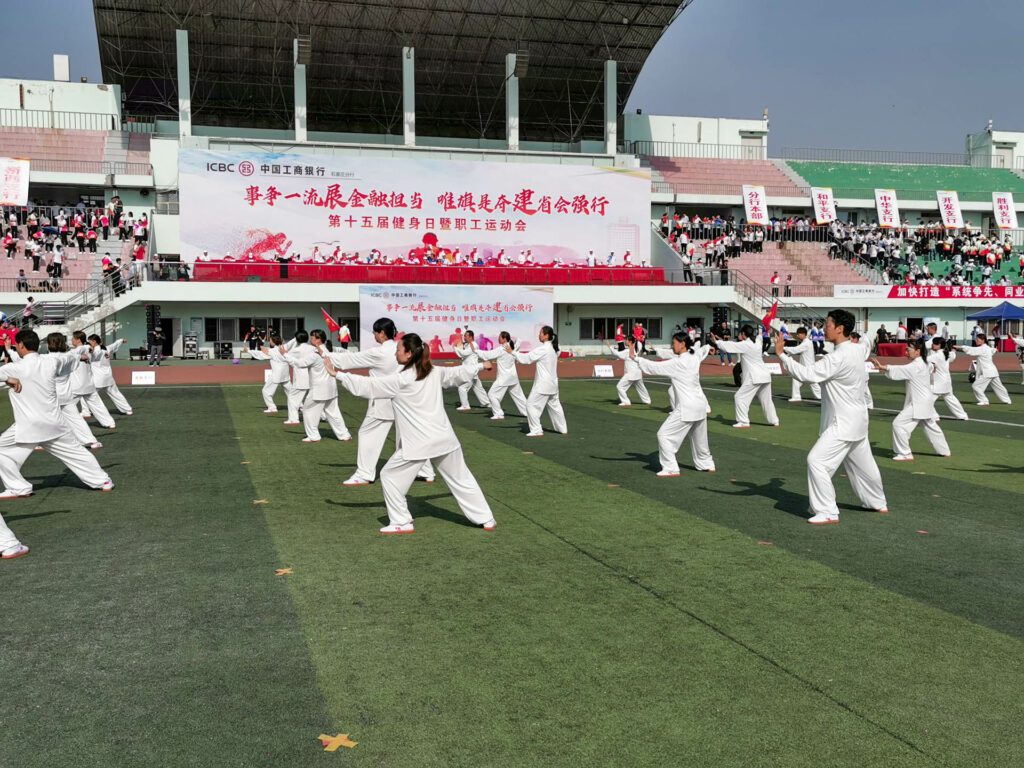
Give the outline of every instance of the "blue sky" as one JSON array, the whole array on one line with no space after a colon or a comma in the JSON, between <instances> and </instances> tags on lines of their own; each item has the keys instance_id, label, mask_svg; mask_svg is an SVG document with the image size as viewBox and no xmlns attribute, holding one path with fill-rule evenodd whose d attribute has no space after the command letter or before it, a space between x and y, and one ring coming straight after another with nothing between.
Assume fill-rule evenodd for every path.
<instances>
[{"instance_id":1,"label":"blue sky","mask_svg":"<svg viewBox=\"0 0 1024 768\"><path fill-rule=\"evenodd\" d=\"M776 150L786 147L829 147L962 152L966 133L981 132L990 118L998 129L1024 131L1024 2L1009 0L974 0L968 3L945 0L861 0L849 3L826 0L696 0L667 32L652 53L626 107L648 113L757 118L768 107L771 120L770 146ZM9 31L0 50L1 76L48 79L52 76L52 53L70 54L72 79L101 80L92 4L89 0L35 0L18 8L14 29L37 30L38 35Z\"/></svg>"}]
</instances>

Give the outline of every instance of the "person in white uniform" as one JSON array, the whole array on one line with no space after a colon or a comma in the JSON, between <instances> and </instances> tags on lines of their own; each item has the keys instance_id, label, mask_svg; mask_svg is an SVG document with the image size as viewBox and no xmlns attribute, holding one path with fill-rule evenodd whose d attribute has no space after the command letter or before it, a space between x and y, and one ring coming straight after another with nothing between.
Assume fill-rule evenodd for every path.
<instances>
[{"instance_id":1,"label":"person in white uniform","mask_svg":"<svg viewBox=\"0 0 1024 768\"><path fill-rule=\"evenodd\" d=\"M92 416L102 428L115 429L116 424L97 392L94 382L94 377L91 369L93 356L91 348L87 343L87 337L83 331L75 331L72 335L72 351L77 357L75 366L70 375L72 393L76 399L82 413L82 418Z\"/></svg>"},{"instance_id":2,"label":"person in white uniform","mask_svg":"<svg viewBox=\"0 0 1024 768\"><path fill-rule=\"evenodd\" d=\"M491 350L481 350L476 353L481 361L492 361L496 363L496 377L488 392L488 397L492 412L491 420L504 420L505 416L502 406L504 395L509 394L520 414L526 416L528 412L527 399L519 381L514 352L509 352L506 347L515 349L509 332L501 331L499 335L499 344Z\"/></svg>"},{"instance_id":3,"label":"person in white uniform","mask_svg":"<svg viewBox=\"0 0 1024 768\"><path fill-rule=\"evenodd\" d=\"M934 336L931 341L931 350L928 356L928 361L932 367L932 390L937 396L942 398L954 418L966 421L970 419L953 391L952 381L949 368L951 363L956 359L956 351L950 351L946 340L939 336Z\"/></svg>"},{"instance_id":4,"label":"person in white uniform","mask_svg":"<svg viewBox=\"0 0 1024 768\"><path fill-rule=\"evenodd\" d=\"M527 352L515 351L506 343L505 350L515 355L517 362L524 364L536 364L533 385L527 401L528 437L544 436L540 419L546 407L550 416L554 429L564 435L569 433L563 409L559 399L559 388L557 371L558 349L557 336L550 326L543 326L538 335L539 345Z\"/></svg>"},{"instance_id":5,"label":"person in white uniform","mask_svg":"<svg viewBox=\"0 0 1024 768\"><path fill-rule=\"evenodd\" d=\"M85 419L82 418L76 406L76 398L72 390L72 376L74 369L78 366L81 353L69 350L65 334L54 332L47 335L47 345L49 353L68 357L72 363L66 372L61 370L55 380L57 391L58 403L71 428L73 434L76 440L83 445L97 451L103 444L95 438ZM12 356L18 355L14 349L8 349Z\"/></svg>"},{"instance_id":6,"label":"person in white uniform","mask_svg":"<svg viewBox=\"0 0 1024 768\"><path fill-rule=\"evenodd\" d=\"M979 406L986 406L991 405L985 392L990 385L993 393L1003 404L1011 404L1011 400L1007 391L1001 380L993 359L995 349L989 346L985 334L979 333L975 338L974 347L955 346L955 349L975 359L976 367L976 378L971 386Z\"/></svg>"},{"instance_id":7,"label":"person in white uniform","mask_svg":"<svg viewBox=\"0 0 1024 768\"><path fill-rule=\"evenodd\" d=\"M306 437L301 440L305 443L313 443L320 442L319 424L322 416L326 417L336 439L343 442L351 440L351 435L346 426L338 404L338 391L336 382L326 369L321 352L321 346L326 353L325 343L328 335L322 330L316 329L309 334L310 344L300 343L292 350L285 354L285 359L295 368L297 387L299 371L305 372L308 379L308 391L303 402L303 411L302 416Z\"/></svg>"},{"instance_id":8,"label":"person in white uniform","mask_svg":"<svg viewBox=\"0 0 1024 768\"><path fill-rule=\"evenodd\" d=\"M840 465L844 466L854 492L865 508L888 512L879 469L875 461L868 438L869 421L865 395L868 374L861 349L849 340L855 324L853 314L837 308L828 314L824 331L826 340L834 344L834 350L808 367L803 365L787 353L781 336L776 337L776 352L790 374L804 382L821 384L822 398L819 437L807 457L809 498L812 515L807 522L813 524L839 523L839 513L832 478Z\"/></svg>"},{"instance_id":9,"label":"person in white uniform","mask_svg":"<svg viewBox=\"0 0 1024 768\"><path fill-rule=\"evenodd\" d=\"M470 411L469 394L471 389L482 407L489 407L489 401L485 390L478 376L475 376L467 382L459 386L458 390L460 405L456 410L463 411ZM461 358L463 367L477 367L479 350L475 342L475 335L473 331L466 330L459 345L454 347L455 354Z\"/></svg>"},{"instance_id":10,"label":"person in white uniform","mask_svg":"<svg viewBox=\"0 0 1024 768\"><path fill-rule=\"evenodd\" d=\"M23 330L16 335L16 350L22 359L0 366L0 380L12 389L11 401L15 423L0 436L0 478L5 486L0 499L31 496L33 487L21 474L21 467L35 448L41 446L71 470L87 487L109 491L113 489L113 483L96 459L73 435L71 426L59 407L56 379L72 370L74 363L71 355L38 355L39 339L35 331Z\"/></svg>"},{"instance_id":11,"label":"person in white uniform","mask_svg":"<svg viewBox=\"0 0 1024 768\"><path fill-rule=\"evenodd\" d=\"M891 380L907 382L904 407L892 422L893 461L914 461L910 445L910 437L916 426L921 426L932 448L942 457L950 457L950 449L938 422L938 415L934 407L936 396L932 388L932 367L927 360L927 345L923 340L917 339L906 342L906 356L910 362L902 365L886 366L875 360L875 366Z\"/></svg>"},{"instance_id":12,"label":"person in white uniform","mask_svg":"<svg viewBox=\"0 0 1024 768\"><path fill-rule=\"evenodd\" d=\"M763 363L761 346L754 339L754 329L750 324L744 324L739 331L737 341L725 341L711 333L711 337L716 348L738 355L741 366L741 386L734 396L736 422L733 428L750 428L749 407L756 394L766 419L771 426L779 426L780 422L772 400L771 381L771 374Z\"/></svg>"},{"instance_id":13,"label":"person in white uniform","mask_svg":"<svg viewBox=\"0 0 1024 768\"><path fill-rule=\"evenodd\" d=\"M290 366L284 355L284 346L280 335L274 334L269 337L270 346L259 349L249 350L253 359L268 360L270 364L270 372L262 389L262 396L266 407L263 413L268 414L277 414L278 410L274 398L278 388L283 386L287 398L291 385Z\"/></svg>"},{"instance_id":14,"label":"person in white uniform","mask_svg":"<svg viewBox=\"0 0 1024 768\"><path fill-rule=\"evenodd\" d=\"M442 389L469 382L478 372L482 364L446 368L432 367L428 348L417 334L411 333L403 336L396 346L396 360L401 369L398 373L375 377L358 376L347 372L337 372L336 376L343 386L354 395L370 399L390 399L394 411L396 430L400 439L395 451L381 471L381 484L390 523L379 531L385 534L413 533L415 525L405 496L425 461L433 461L463 513L469 521L490 531L496 528L494 517L478 483L466 464L461 446L445 412Z\"/></svg>"},{"instance_id":15,"label":"person in white uniform","mask_svg":"<svg viewBox=\"0 0 1024 768\"><path fill-rule=\"evenodd\" d=\"M685 331L672 335L673 358L659 361L650 361L637 357L633 345L628 346L628 352L643 374L667 376L670 380L672 411L657 432L661 470L657 473L659 477L679 477L680 470L676 456L684 440L689 436L694 467L698 471L715 472L715 465L708 445L707 428L707 416L708 404L700 384L700 367L702 359L694 350L694 343Z\"/></svg>"},{"instance_id":16,"label":"person in white uniform","mask_svg":"<svg viewBox=\"0 0 1024 768\"><path fill-rule=\"evenodd\" d=\"M1016 346L1016 353L1021 367L1022 375L1022 379L1021 384L1024 385L1024 337L1017 337L1012 332L1008 332L1008 336L1013 340Z\"/></svg>"},{"instance_id":17,"label":"person in white uniform","mask_svg":"<svg viewBox=\"0 0 1024 768\"><path fill-rule=\"evenodd\" d=\"M619 399L619 407L631 407L631 402L628 396L628 392L631 387L635 386L637 394L643 404L650 405L651 399L643 379L643 372L638 364L634 350L634 343L631 339L624 343L622 350L616 350L605 339L605 345L613 355L624 362L624 372L616 386Z\"/></svg>"},{"instance_id":18,"label":"person in white uniform","mask_svg":"<svg viewBox=\"0 0 1024 768\"><path fill-rule=\"evenodd\" d=\"M799 343L787 348L787 352L798 361L801 365L809 367L813 366L815 359L814 342L809 338L806 327L799 327L796 332L796 337ZM797 378L792 378L792 385L790 402L802 402L802 384ZM811 395L817 400L821 400L821 388L816 382L810 382Z\"/></svg>"},{"instance_id":19,"label":"person in white uniform","mask_svg":"<svg viewBox=\"0 0 1024 768\"><path fill-rule=\"evenodd\" d=\"M324 352L326 370L333 376L338 370L347 371L358 369L367 369L371 379L393 375L400 371L396 355L397 343L394 339L398 332L391 318L379 318L373 325L373 337L379 346L356 352ZM391 401L386 398L371 398L368 404L366 415L358 431L356 472L342 484L347 486L368 485L376 479L376 466L391 428L395 421L394 411ZM425 461L419 475L429 483L434 482L434 471L430 461ZM396 431L396 442L400 443L401 437Z\"/></svg>"},{"instance_id":20,"label":"person in white uniform","mask_svg":"<svg viewBox=\"0 0 1024 768\"><path fill-rule=\"evenodd\" d=\"M855 331L850 335L850 342L859 347L863 354L866 363L871 357L871 347L870 343L867 339L863 339L859 333ZM873 397L870 388L870 372L865 387L865 400L868 410L873 410L874 406Z\"/></svg>"},{"instance_id":21,"label":"person in white uniform","mask_svg":"<svg viewBox=\"0 0 1024 768\"><path fill-rule=\"evenodd\" d=\"M128 416L132 416L132 408L118 388L113 377L110 360L113 355L127 339L117 339L109 345L104 346L99 336L94 334L87 337L92 350L92 374L97 392L105 392L116 409L121 413Z\"/></svg>"}]
</instances>

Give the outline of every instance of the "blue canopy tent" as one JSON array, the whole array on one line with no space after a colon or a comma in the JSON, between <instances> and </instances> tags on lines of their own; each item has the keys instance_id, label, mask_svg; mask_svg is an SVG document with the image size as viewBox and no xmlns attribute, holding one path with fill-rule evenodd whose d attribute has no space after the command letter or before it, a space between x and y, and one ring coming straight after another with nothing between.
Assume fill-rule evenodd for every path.
<instances>
[{"instance_id":1,"label":"blue canopy tent","mask_svg":"<svg viewBox=\"0 0 1024 768\"><path fill-rule=\"evenodd\" d=\"M1017 307L1009 302L1004 302L992 308L966 316L970 320L998 321L1015 320L1024 320L1024 308Z\"/></svg>"}]
</instances>

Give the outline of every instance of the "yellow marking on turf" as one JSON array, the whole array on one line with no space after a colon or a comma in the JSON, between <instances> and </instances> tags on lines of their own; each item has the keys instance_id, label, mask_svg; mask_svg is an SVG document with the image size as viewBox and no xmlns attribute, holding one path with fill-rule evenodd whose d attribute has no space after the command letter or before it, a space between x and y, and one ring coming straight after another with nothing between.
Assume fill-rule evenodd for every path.
<instances>
[{"instance_id":1,"label":"yellow marking on turf","mask_svg":"<svg viewBox=\"0 0 1024 768\"><path fill-rule=\"evenodd\" d=\"M279 576L286 575L292 575L293 572L292 568L284 568L280 569L276 569L275 573Z\"/></svg>"},{"instance_id":2,"label":"yellow marking on turf","mask_svg":"<svg viewBox=\"0 0 1024 768\"><path fill-rule=\"evenodd\" d=\"M621 487L620 485L616 484L608 484L608 486L606 487L613 488L617 488Z\"/></svg>"},{"instance_id":3,"label":"yellow marking on turf","mask_svg":"<svg viewBox=\"0 0 1024 768\"><path fill-rule=\"evenodd\" d=\"M350 740L347 734L340 734L333 736L322 734L317 737L324 746L324 751L328 751L332 752L336 751L340 747L353 748L359 743Z\"/></svg>"},{"instance_id":4,"label":"yellow marking on turf","mask_svg":"<svg viewBox=\"0 0 1024 768\"><path fill-rule=\"evenodd\" d=\"M267 504L269 503L267 499L256 499L258 500L253 500L253 505L260 504Z\"/></svg>"},{"instance_id":5,"label":"yellow marking on turf","mask_svg":"<svg viewBox=\"0 0 1024 768\"><path fill-rule=\"evenodd\" d=\"M536 453L533 451L522 451L523 455L533 455Z\"/></svg>"},{"instance_id":6,"label":"yellow marking on turf","mask_svg":"<svg viewBox=\"0 0 1024 768\"><path fill-rule=\"evenodd\" d=\"M242 461L241 464L244 465L249 465L253 463L250 461Z\"/></svg>"}]
</instances>

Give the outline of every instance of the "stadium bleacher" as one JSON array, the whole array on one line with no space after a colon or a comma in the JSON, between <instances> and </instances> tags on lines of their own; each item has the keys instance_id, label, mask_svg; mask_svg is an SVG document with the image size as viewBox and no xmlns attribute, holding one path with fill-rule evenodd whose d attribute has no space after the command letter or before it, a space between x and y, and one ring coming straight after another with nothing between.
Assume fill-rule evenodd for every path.
<instances>
[{"instance_id":1,"label":"stadium bleacher","mask_svg":"<svg viewBox=\"0 0 1024 768\"><path fill-rule=\"evenodd\" d=\"M756 160L729 160L677 157L652 157L647 158L652 169L656 171L665 182L671 185L676 194L713 195L740 195L743 184L752 184L765 186L768 197L807 197L805 193L784 173L770 161Z\"/></svg>"}]
</instances>

